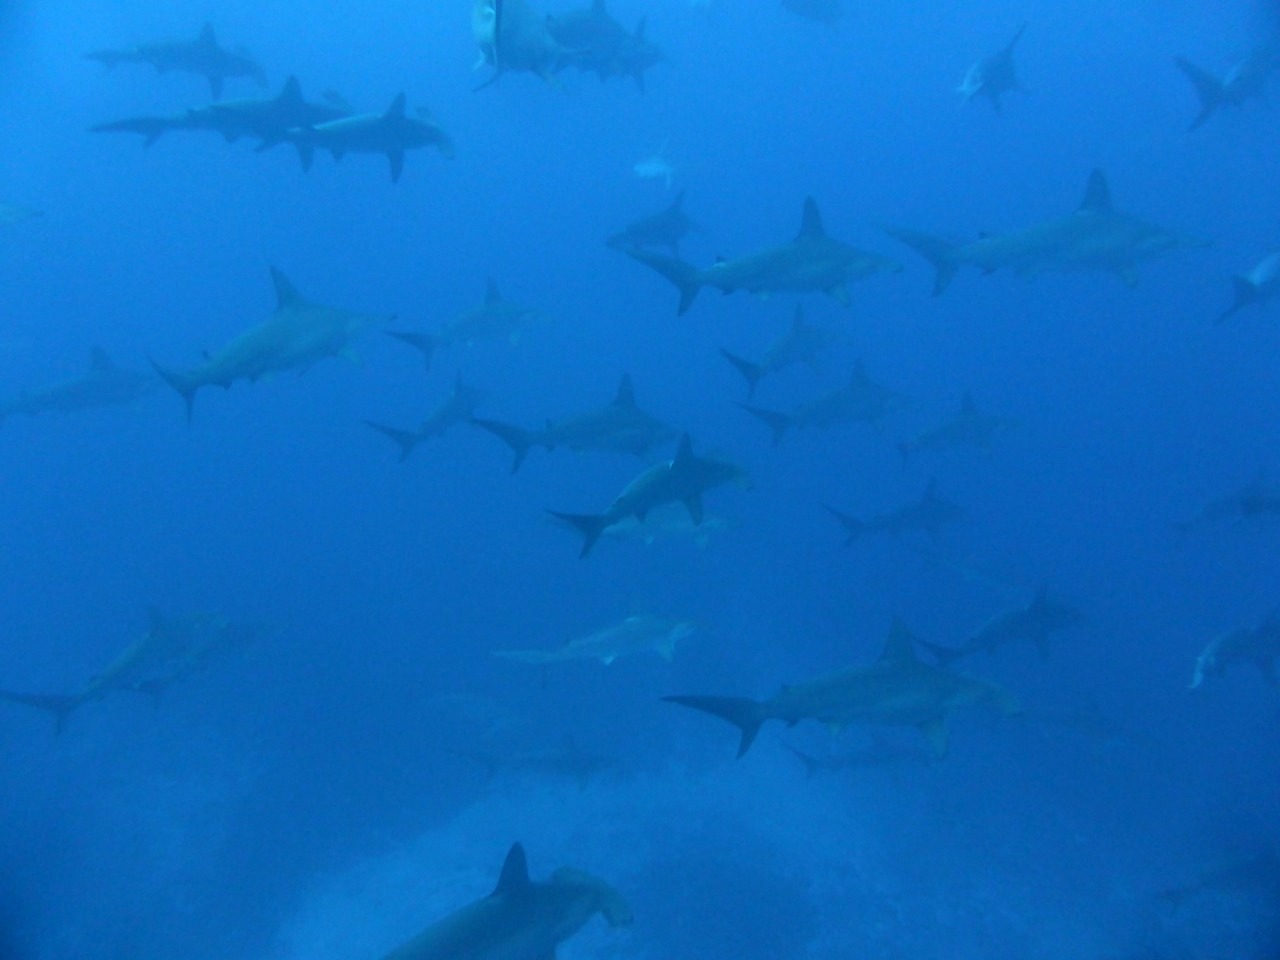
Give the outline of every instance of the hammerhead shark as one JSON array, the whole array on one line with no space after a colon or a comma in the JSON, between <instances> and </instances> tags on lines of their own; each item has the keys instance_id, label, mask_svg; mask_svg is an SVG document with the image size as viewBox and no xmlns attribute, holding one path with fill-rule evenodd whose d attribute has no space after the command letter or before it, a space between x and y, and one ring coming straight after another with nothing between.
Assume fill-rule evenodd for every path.
<instances>
[{"instance_id":1,"label":"hammerhead shark","mask_svg":"<svg viewBox=\"0 0 1280 960\"><path fill-rule=\"evenodd\" d=\"M1280 686L1280 618L1280 610L1276 610L1255 626L1243 627L1215 637L1197 657L1190 689L1199 688L1207 677L1221 675L1235 663L1253 664L1273 686Z\"/></svg>"},{"instance_id":2,"label":"hammerhead shark","mask_svg":"<svg viewBox=\"0 0 1280 960\"><path fill-rule=\"evenodd\" d=\"M548 17L547 28L552 38L563 50L562 63L585 72L594 72L602 82L616 76L631 76L641 91L645 89L644 70L667 61L665 54L646 37L646 20L642 17L634 32L626 30L609 12L605 0L593 0L589 6Z\"/></svg>"},{"instance_id":3,"label":"hammerhead shark","mask_svg":"<svg viewBox=\"0 0 1280 960\"><path fill-rule=\"evenodd\" d=\"M219 46L212 25L206 22L195 41L167 41L146 43L119 50L106 49L90 52L84 56L112 68L120 63L139 63L152 65L157 72L181 71L206 76L213 98L220 99L225 79L240 77L253 78L261 88L267 85L266 73L259 64L245 53L229 51Z\"/></svg>"},{"instance_id":4,"label":"hammerhead shark","mask_svg":"<svg viewBox=\"0 0 1280 960\"><path fill-rule=\"evenodd\" d=\"M980 95L989 99L997 114L1002 111L1001 99L1002 94L1022 89L1015 72L1013 57L1014 49L1024 32L1027 25L1023 24L1006 46L982 58L968 70L957 91L967 102Z\"/></svg>"},{"instance_id":5,"label":"hammerhead shark","mask_svg":"<svg viewBox=\"0 0 1280 960\"><path fill-rule=\"evenodd\" d=\"M960 447L975 447L989 451L992 439L1010 423L1004 418L982 413L977 406L970 391L964 392L959 410L953 417L898 444L898 450L905 465L918 452Z\"/></svg>"},{"instance_id":6,"label":"hammerhead shark","mask_svg":"<svg viewBox=\"0 0 1280 960\"><path fill-rule=\"evenodd\" d=\"M554 958L556 949L599 912L612 927L629 925L634 917L628 905L616 889L597 877L563 866L546 881L537 882L530 880L524 848L516 842L506 857L497 885L490 895L458 909L386 955L383 960L548 960Z\"/></svg>"},{"instance_id":7,"label":"hammerhead shark","mask_svg":"<svg viewBox=\"0 0 1280 960\"><path fill-rule=\"evenodd\" d=\"M491 277L487 282L484 300L477 306L466 310L454 317L435 333L423 333L408 331L391 331L390 335L409 345L422 354L425 365L429 369L436 349L443 346L471 344L484 340L504 338L514 343L531 321L545 316L540 310L505 299Z\"/></svg>"},{"instance_id":8,"label":"hammerhead shark","mask_svg":"<svg viewBox=\"0 0 1280 960\"><path fill-rule=\"evenodd\" d=\"M476 409L488 396L487 391L466 385L458 371L451 392L431 410L417 430L408 431L365 420L366 424L394 441L400 449L400 461L404 462L420 442L442 435L456 425L472 421Z\"/></svg>"},{"instance_id":9,"label":"hammerhead shark","mask_svg":"<svg viewBox=\"0 0 1280 960\"><path fill-rule=\"evenodd\" d=\"M607 239L607 244L617 249L653 247L664 247L669 249L674 257L679 257L679 242L697 227L682 209L686 191L681 190L669 206L658 212L634 221Z\"/></svg>"},{"instance_id":10,"label":"hammerhead shark","mask_svg":"<svg viewBox=\"0 0 1280 960\"><path fill-rule=\"evenodd\" d=\"M472 21L473 35L480 49L480 57L476 67L487 65L493 68L493 75L476 89L481 89L492 85L506 72L529 72L549 82L554 82L556 72L562 67L569 52L557 42L551 31L549 19L534 11L525 0L474 0Z\"/></svg>"},{"instance_id":11,"label":"hammerhead shark","mask_svg":"<svg viewBox=\"0 0 1280 960\"><path fill-rule=\"evenodd\" d=\"M836 339L834 333L824 327L807 322L802 305L797 304L791 327L766 348L759 361L751 361L722 348L721 355L742 375L747 385L747 400L752 400L759 382L765 378L797 364L803 364L816 368L820 356Z\"/></svg>"},{"instance_id":12,"label":"hammerhead shark","mask_svg":"<svg viewBox=\"0 0 1280 960\"><path fill-rule=\"evenodd\" d=\"M1262 96L1268 79L1280 64L1280 57L1273 49L1261 48L1253 52L1236 63L1220 78L1182 57L1175 58L1175 64L1194 86L1200 105L1200 110L1190 124L1189 130L1196 130L1223 106L1237 106L1252 98Z\"/></svg>"},{"instance_id":13,"label":"hammerhead shark","mask_svg":"<svg viewBox=\"0 0 1280 960\"><path fill-rule=\"evenodd\" d=\"M868 375L862 362L858 361L849 380L842 386L819 396L790 411L775 411L748 404L738 404L771 429L773 446L779 445L789 430L807 428L825 428L839 424L860 422L869 423L879 422L902 403L901 395L889 388L875 382Z\"/></svg>"},{"instance_id":14,"label":"hammerhead shark","mask_svg":"<svg viewBox=\"0 0 1280 960\"><path fill-rule=\"evenodd\" d=\"M1275 251L1265 257L1246 273L1233 277L1234 298L1230 307L1218 317L1217 322L1223 323L1245 307L1266 302L1280 292L1280 251Z\"/></svg>"},{"instance_id":15,"label":"hammerhead shark","mask_svg":"<svg viewBox=\"0 0 1280 960\"><path fill-rule=\"evenodd\" d=\"M406 151L434 146L446 159L455 156L452 140L428 112L421 110L413 117L406 114L406 95L401 91L384 112L348 115L309 126L299 126L289 131L285 136L296 145L304 171L310 169L315 148L327 149L337 161L348 153L370 153L387 155L392 183L401 178Z\"/></svg>"},{"instance_id":16,"label":"hammerhead shark","mask_svg":"<svg viewBox=\"0 0 1280 960\"><path fill-rule=\"evenodd\" d=\"M948 744L947 716L956 708L989 704L1008 716L1021 712L1015 700L999 686L924 663L914 654L912 633L900 618L894 618L882 656L869 665L852 667L783 687L779 693L764 701L722 696L667 696L664 700L715 715L740 728L741 736L737 756L742 757L750 748L764 722L777 719L791 726L803 720L816 720L835 730L853 724L877 726L915 726L926 736L936 756L945 755Z\"/></svg>"},{"instance_id":17,"label":"hammerhead shark","mask_svg":"<svg viewBox=\"0 0 1280 960\"><path fill-rule=\"evenodd\" d=\"M967 514L963 508L938 494L936 479L931 479L925 491L919 499L902 505L880 515L863 520L829 506L827 510L835 516L846 531L846 544L851 545L868 533L884 533L894 537L910 531L924 531L932 541L937 541L944 526L962 519Z\"/></svg>"},{"instance_id":18,"label":"hammerhead shark","mask_svg":"<svg viewBox=\"0 0 1280 960\"><path fill-rule=\"evenodd\" d=\"M638 614L628 617L621 622L572 640L557 649L500 650L494 653L500 658L538 665L590 660L609 665L621 657L654 652L663 659L670 662L678 644L695 633L697 628L694 622Z\"/></svg>"},{"instance_id":19,"label":"hammerhead shark","mask_svg":"<svg viewBox=\"0 0 1280 960\"><path fill-rule=\"evenodd\" d=\"M48 412L70 412L129 403L149 393L158 384L153 376L125 369L117 365L101 347L94 347L91 353L88 369L83 375L37 390L24 392L11 401L0 403L0 424L7 417L18 413L32 415Z\"/></svg>"}]
</instances>

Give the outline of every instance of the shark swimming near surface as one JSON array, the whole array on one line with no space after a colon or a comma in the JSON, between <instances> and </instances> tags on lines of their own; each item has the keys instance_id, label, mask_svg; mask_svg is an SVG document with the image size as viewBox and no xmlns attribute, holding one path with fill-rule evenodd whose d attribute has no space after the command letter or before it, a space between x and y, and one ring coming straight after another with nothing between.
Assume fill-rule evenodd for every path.
<instances>
[{"instance_id":1,"label":"shark swimming near surface","mask_svg":"<svg viewBox=\"0 0 1280 960\"><path fill-rule=\"evenodd\" d=\"M454 426L472 421L475 411L488 397L487 391L466 385L458 372L451 391L426 417L417 430L408 431L365 420L368 426L386 436L396 443L400 449L400 462L406 461L418 444L430 438L443 435Z\"/></svg>"},{"instance_id":2,"label":"shark swimming near surface","mask_svg":"<svg viewBox=\"0 0 1280 960\"><path fill-rule=\"evenodd\" d=\"M925 735L936 757L946 754L948 743L947 717L957 708L990 705L1009 716L1021 711L1016 701L999 686L925 663L913 652L914 636L901 618L894 618L882 655L870 665L852 667L783 687L778 694L764 701L722 696L667 696L663 700L715 715L741 729L738 758L750 749L763 723L777 719L790 727L804 720L815 720L834 730L852 725L916 727Z\"/></svg>"},{"instance_id":3,"label":"shark swimming near surface","mask_svg":"<svg viewBox=\"0 0 1280 960\"><path fill-rule=\"evenodd\" d=\"M129 370L118 366L101 347L94 347L91 352L87 371L82 375L36 390L22 392L14 399L0 403L0 424L9 416L17 414L35 415L50 412L71 412L127 404L148 394L156 387L157 381L153 376Z\"/></svg>"},{"instance_id":4,"label":"shark swimming near surface","mask_svg":"<svg viewBox=\"0 0 1280 960\"><path fill-rule=\"evenodd\" d=\"M192 73L206 77L214 100L221 98L224 82L228 79L243 77L252 78L261 88L267 85L266 73L260 65L246 53L226 50L218 44L213 26L206 22L195 41L166 41L146 43L122 49L102 49L85 54L85 58L99 62L110 68L122 63L150 64L159 74L174 71Z\"/></svg>"},{"instance_id":5,"label":"shark swimming near surface","mask_svg":"<svg viewBox=\"0 0 1280 960\"><path fill-rule=\"evenodd\" d=\"M314 303L302 297L284 274L272 266L271 273L277 301L276 310L270 318L239 335L222 348L206 355L204 362L189 370L170 369L151 361L157 372L184 399L188 422L192 415L195 396L201 388L214 385L228 388L239 379L254 382L269 375L291 370L304 371L326 358L350 354L352 344L367 328L389 324L395 318L359 313Z\"/></svg>"},{"instance_id":6,"label":"shark swimming near surface","mask_svg":"<svg viewBox=\"0 0 1280 960\"><path fill-rule=\"evenodd\" d=\"M1240 628L1215 637L1197 657L1190 689L1200 688L1207 677L1220 676L1233 664L1249 664L1255 666L1271 685L1280 687L1280 628L1280 610L1275 610L1256 626Z\"/></svg>"},{"instance_id":7,"label":"shark swimming near surface","mask_svg":"<svg viewBox=\"0 0 1280 960\"><path fill-rule=\"evenodd\" d=\"M918 500L910 502L874 517L863 520L829 506L827 510L834 515L846 532L846 545L851 545L869 533L881 533L896 536L913 531L923 531L934 543L939 539L943 527L966 517L966 511L958 505L938 495L936 480L931 479L925 491Z\"/></svg>"},{"instance_id":8,"label":"shark swimming near surface","mask_svg":"<svg viewBox=\"0 0 1280 960\"><path fill-rule=\"evenodd\" d=\"M698 628L694 622L686 620L675 620L649 615L632 615L621 622L572 640L559 648L544 650L540 649L506 650L495 651L495 656L509 660L540 665L590 660L609 665L621 657L652 653L667 661L671 660L678 644L694 634Z\"/></svg>"},{"instance_id":9,"label":"shark swimming near surface","mask_svg":"<svg viewBox=\"0 0 1280 960\"><path fill-rule=\"evenodd\" d=\"M846 283L878 273L901 271L902 265L897 261L851 247L829 236L824 227L816 202L810 197L805 200L800 230L791 242L732 259L721 260L706 268L699 268L675 258L640 249L626 249L627 255L654 270L677 287L680 295L677 314L683 316L703 287L714 287L726 293L742 290L761 296L785 292L823 292L847 306L849 299Z\"/></svg>"},{"instance_id":10,"label":"shark swimming near surface","mask_svg":"<svg viewBox=\"0 0 1280 960\"><path fill-rule=\"evenodd\" d=\"M1179 234L1115 210L1108 185L1102 171L1095 169L1090 175L1083 200L1073 213L1022 229L1000 234L986 235L967 243L957 243L917 231L886 226L888 233L916 251L935 269L934 297L944 292L961 266L972 266L988 274L1005 268L1028 278L1044 272L1104 272L1118 276L1128 285L1136 284L1140 262L1180 249L1207 247L1207 241Z\"/></svg>"},{"instance_id":11,"label":"shark swimming near surface","mask_svg":"<svg viewBox=\"0 0 1280 960\"><path fill-rule=\"evenodd\" d=\"M1250 99L1263 97L1268 79L1280 66L1280 56L1273 49L1259 48L1237 62L1220 78L1182 57L1176 57L1174 63L1193 85L1201 108L1189 126L1190 131L1197 129L1224 106L1238 106Z\"/></svg>"},{"instance_id":12,"label":"shark swimming near surface","mask_svg":"<svg viewBox=\"0 0 1280 960\"><path fill-rule=\"evenodd\" d=\"M1001 98L1004 94L1022 90L1016 74L1013 57L1014 50L1027 25L1023 24L1006 46L982 58L970 67L957 90L967 103L977 96L987 97L997 114L1002 112Z\"/></svg>"},{"instance_id":13,"label":"shark swimming near surface","mask_svg":"<svg viewBox=\"0 0 1280 960\"><path fill-rule=\"evenodd\" d=\"M517 842L509 851L493 893L455 911L384 956L383 960L550 960L559 946L599 913L611 927L626 926L632 922L632 912L618 891L601 879L568 867L559 868L546 882L530 880L524 848Z\"/></svg>"},{"instance_id":14,"label":"shark swimming near surface","mask_svg":"<svg viewBox=\"0 0 1280 960\"><path fill-rule=\"evenodd\" d=\"M797 304L792 323L786 332L767 347L759 361L750 361L721 347L720 353L746 380L748 401L752 400L759 382L766 377L776 374L794 365L801 364L816 368L821 354L837 339L835 334L827 328L807 322L802 305Z\"/></svg>"},{"instance_id":15,"label":"shark swimming near surface","mask_svg":"<svg viewBox=\"0 0 1280 960\"><path fill-rule=\"evenodd\" d=\"M1234 300L1230 307L1218 317L1216 322L1221 324L1246 307L1265 303L1280 293L1280 249L1266 256L1247 272L1233 277Z\"/></svg>"},{"instance_id":16,"label":"shark swimming near surface","mask_svg":"<svg viewBox=\"0 0 1280 960\"><path fill-rule=\"evenodd\" d=\"M872 380L867 373L862 362L858 360L848 381L841 387L823 394L791 411L775 411L747 404L738 405L771 429L773 446L779 445L789 431L797 429L823 429L836 425L850 423L878 423L904 402L900 394Z\"/></svg>"},{"instance_id":17,"label":"shark swimming near surface","mask_svg":"<svg viewBox=\"0 0 1280 960\"><path fill-rule=\"evenodd\" d=\"M584 535L580 558L587 557L605 530L631 516L643 521L651 511L667 503L683 503L695 525L702 521L704 513L703 496L707 491L731 481L745 479L744 471L729 461L716 457L698 457L693 453L691 439L687 433L681 437L675 458L651 466L631 481L602 514L576 514L548 511L553 516L564 521Z\"/></svg>"},{"instance_id":18,"label":"shark swimming near surface","mask_svg":"<svg viewBox=\"0 0 1280 960\"><path fill-rule=\"evenodd\" d=\"M481 304L456 316L435 333L422 333L407 331L391 331L390 335L402 341L421 353L428 370L436 349L443 346L468 345L484 340L504 338L513 343L517 341L530 322L545 316L542 311L507 300L501 294L495 281L491 277L487 282L485 297Z\"/></svg>"},{"instance_id":19,"label":"shark swimming near surface","mask_svg":"<svg viewBox=\"0 0 1280 960\"><path fill-rule=\"evenodd\" d=\"M632 222L606 240L608 245L617 249L656 247L664 247L670 250L673 256L679 257L679 243L697 227L682 209L686 191L681 190L670 205L658 212Z\"/></svg>"},{"instance_id":20,"label":"shark swimming near surface","mask_svg":"<svg viewBox=\"0 0 1280 960\"><path fill-rule=\"evenodd\" d=\"M544 428L531 430L496 420L473 418L472 423L498 437L512 449L514 456L511 473L517 472L531 449L541 447L550 452L560 447L579 452L589 451L620 452L645 457L653 447L675 438L678 434L676 430L640 409L637 404L630 375L624 375L614 399L605 406L557 421L548 420Z\"/></svg>"}]
</instances>

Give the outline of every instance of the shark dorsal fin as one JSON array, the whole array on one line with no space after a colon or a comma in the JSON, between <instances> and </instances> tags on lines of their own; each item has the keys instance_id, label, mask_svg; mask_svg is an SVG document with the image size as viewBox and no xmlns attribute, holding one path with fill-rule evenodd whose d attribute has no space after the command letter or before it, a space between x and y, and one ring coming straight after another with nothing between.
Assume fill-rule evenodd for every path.
<instances>
[{"instance_id":1,"label":"shark dorsal fin","mask_svg":"<svg viewBox=\"0 0 1280 960\"><path fill-rule=\"evenodd\" d=\"M815 200L810 196L805 199L802 216L802 223L796 239L818 239L826 236L819 210Z\"/></svg>"},{"instance_id":2,"label":"shark dorsal fin","mask_svg":"<svg viewBox=\"0 0 1280 960\"><path fill-rule=\"evenodd\" d=\"M614 407L635 408L636 404L633 385L630 374L624 374L613 402Z\"/></svg>"},{"instance_id":3,"label":"shark dorsal fin","mask_svg":"<svg viewBox=\"0 0 1280 960\"><path fill-rule=\"evenodd\" d=\"M294 75L290 75L286 81L277 100L281 103L285 103L294 104L302 102L303 98L301 87L298 78Z\"/></svg>"},{"instance_id":4,"label":"shark dorsal fin","mask_svg":"<svg viewBox=\"0 0 1280 960\"><path fill-rule=\"evenodd\" d=\"M504 862L498 882L493 892L492 896L517 894L526 890L531 884L528 872L526 854L521 844L517 842L511 846Z\"/></svg>"},{"instance_id":5,"label":"shark dorsal fin","mask_svg":"<svg viewBox=\"0 0 1280 960\"><path fill-rule=\"evenodd\" d=\"M977 408L972 395L970 391L966 390L962 398L961 407L961 416L971 416L977 414Z\"/></svg>"},{"instance_id":6,"label":"shark dorsal fin","mask_svg":"<svg viewBox=\"0 0 1280 960\"><path fill-rule=\"evenodd\" d=\"M105 372L117 370L115 363L110 358L106 351L100 346L95 345L91 350L89 367L90 371L97 372Z\"/></svg>"},{"instance_id":7,"label":"shark dorsal fin","mask_svg":"<svg viewBox=\"0 0 1280 960\"><path fill-rule=\"evenodd\" d=\"M213 26L210 22L205 22L197 39L197 44L208 47L217 47L216 35Z\"/></svg>"},{"instance_id":8,"label":"shark dorsal fin","mask_svg":"<svg viewBox=\"0 0 1280 960\"><path fill-rule=\"evenodd\" d=\"M384 120L404 119L407 99L406 94L402 91L397 95L383 115Z\"/></svg>"},{"instance_id":9,"label":"shark dorsal fin","mask_svg":"<svg viewBox=\"0 0 1280 960\"><path fill-rule=\"evenodd\" d=\"M291 281L277 268L272 265L271 275L277 298L277 310L279 310L304 302Z\"/></svg>"},{"instance_id":10,"label":"shark dorsal fin","mask_svg":"<svg viewBox=\"0 0 1280 960\"><path fill-rule=\"evenodd\" d=\"M899 664L918 661L914 648L914 635L903 619L896 614L891 623L884 648L879 659L880 663L894 663Z\"/></svg>"},{"instance_id":11,"label":"shark dorsal fin","mask_svg":"<svg viewBox=\"0 0 1280 960\"><path fill-rule=\"evenodd\" d=\"M1089 176L1084 197L1078 210L1097 213L1109 213L1113 211L1109 187L1105 176L1100 169L1095 168Z\"/></svg>"},{"instance_id":12,"label":"shark dorsal fin","mask_svg":"<svg viewBox=\"0 0 1280 960\"><path fill-rule=\"evenodd\" d=\"M496 281L489 277L486 283L485 304L490 305L501 302L502 298L497 286Z\"/></svg>"}]
</instances>

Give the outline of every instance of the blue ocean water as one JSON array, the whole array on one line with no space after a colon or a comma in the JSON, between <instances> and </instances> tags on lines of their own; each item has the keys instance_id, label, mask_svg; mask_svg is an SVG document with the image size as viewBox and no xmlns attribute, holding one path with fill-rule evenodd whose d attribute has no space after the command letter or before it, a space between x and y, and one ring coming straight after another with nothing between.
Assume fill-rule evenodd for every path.
<instances>
[{"instance_id":1,"label":"blue ocean water","mask_svg":"<svg viewBox=\"0 0 1280 960\"><path fill-rule=\"evenodd\" d=\"M1274 10L1193 0L845 4L834 30L772 0L609 0L609 12L666 52L644 80L510 71L484 90L470 4L6 2L0 8L0 201L40 215L0 225L0 406L83 373L94 345L131 370L191 369L274 311L273 265L314 303L397 317L390 329L431 333L483 300L487 282L542 313L516 336L440 347L431 362L377 329L314 368L198 391L191 422L167 385L126 406L3 418L0 689L73 695L149 629L148 609L257 625L253 640L178 677L156 701L129 689L83 704L57 733L50 711L0 702L0 960L375 958L493 887L511 842L523 842L535 880L565 864L606 878L635 911L626 930L594 921L560 948L562 958L824 960L839 958L1273 958L1280 955L1275 677L1244 662L1190 690L1196 659L1214 637L1262 624L1278 603L1277 510L1176 527L1249 484L1280 483L1276 302L1213 323L1232 301L1232 280L1277 248L1277 113L1265 96L1223 108L1192 132L1198 100L1175 55L1217 74L1274 40ZM1029 603L1042 585L1084 614L1042 654L1023 642L961 660L954 669L1001 685L1026 715L954 709L941 759L913 724L768 723L741 760L733 727L660 698L691 693L768 699L782 686L877 660L896 615L927 643L958 647L990 618ZM383 156L318 154L308 173L288 142L262 152L203 131L169 132L153 145L91 126L208 104L204 77L84 60L89 51L197 35L205 21L264 65L270 87L229 78L226 97L270 96L295 74L309 99L332 90L359 112L383 110L401 90L450 134L457 156L413 150L394 184ZM639 405L751 476L707 493L705 527L646 542L606 538L583 560L577 535L547 515L602 511L640 471L673 455L673 439L640 456L534 450L517 474L501 441L464 423L419 445L405 462L364 420L410 428L446 397L458 374L490 394L476 414L529 427L603 405L630 373ZM679 251L699 268L791 241L811 195L831 237L900 261L904 270L849 283L850 306L822 293L702 293L681 317L675 287L604 240L683 191L697 229ZM927 263L880 228L892 224L968 241L1069 215L1095 167L1105 173L1116 209L1210 244L1143 261L1136 285L1104 272L962 270L939 298ZM788 329L797 303L837 340L821 357L762 380L753 403L785 412L846 384L856 361L904 399L881 421L791 431L774 447L720 349L755 358ZM540 666L493 657L494 650L549 649L639 614L697 622L669 661L651 654ZM938 534L865 535L849 546L827 506L867 520L918 498L932 479L967 515ZM901 458L896 447L953 416L965 394L1008 423L986 450L957 445ZM965 104L954 89L972 65L1025 25L1014 54L1023 90ZM671 186L632 169L658 152L674 167ZM794 749L830 762L810 776Z\"/></svg>"}]
</instances>

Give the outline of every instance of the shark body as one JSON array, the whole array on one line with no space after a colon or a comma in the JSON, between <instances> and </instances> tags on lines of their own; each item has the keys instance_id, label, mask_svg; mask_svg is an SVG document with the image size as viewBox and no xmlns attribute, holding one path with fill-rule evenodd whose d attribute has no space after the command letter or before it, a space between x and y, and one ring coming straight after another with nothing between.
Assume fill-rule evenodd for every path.
<instances>
[{"instance_id":1,"label":"shark body","mask_svg":"<svg viewBox=\"0 0 1280 960\"><path fill-rule=\"evenodd\" d=\"M7 417L16 414L35 415L50 412L73 412L130 403L150 393L156 385L154 377L122 368L115 364L102 348L96 346L91 352L88 370L80 376L37 390L22 393L12 400L0 404L0 424Z\"/></svg>"}]
</instances>

